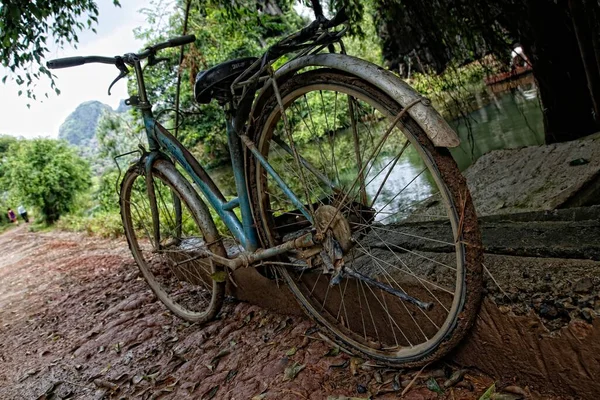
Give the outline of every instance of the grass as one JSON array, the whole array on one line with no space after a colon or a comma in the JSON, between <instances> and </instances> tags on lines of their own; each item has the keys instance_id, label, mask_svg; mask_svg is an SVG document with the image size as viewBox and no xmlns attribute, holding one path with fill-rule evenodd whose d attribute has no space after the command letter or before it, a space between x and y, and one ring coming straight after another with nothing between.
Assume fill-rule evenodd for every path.
<instances>
[{"instance_id":1,"label":"grass","mask_svg":"<svg viewBox=\"0 0 600 400\"><path fill-rule=\"evenodd\" d=\"M98 236L104 238L117 238L123 236L123 229L120 216L117 210L114 212L103 212L88 216L82 216L69 214L60 218L59 221L55 224L55 228L60 230L72 232L83 232L90 236Z\"/></svg>"}]
</instances>

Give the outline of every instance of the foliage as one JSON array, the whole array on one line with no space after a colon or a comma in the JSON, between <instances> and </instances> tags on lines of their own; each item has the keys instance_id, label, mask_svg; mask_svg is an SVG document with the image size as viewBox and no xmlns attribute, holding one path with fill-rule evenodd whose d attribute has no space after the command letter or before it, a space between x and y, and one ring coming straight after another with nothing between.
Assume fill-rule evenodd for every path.
<instances>
[{"instance_id":1,"label":"foliage","mask_svg":"<svg viewBox=\"0 0 600 400\"><path fill-rule=\"evenodd\" d=\"M39 209L44 222L50 224L56 221L63 214L69 211L73 207L76 196L87 189L90 184L90 171L88 163L76 155L74 150L62 141L47 139L21 140L17 146L11 146L11 151L6 158L6 170L3 180L10 189L12 197Z\"/></svg>"},{"instance_id":2,"label":"foliage","mask_svg":"<svg viewBox=\"0 0 600 400\"><path fill-rule=\"evenodd\" d=\"M258 2L250 0L235 2L226 6L217 2L207 2L193 3L190 11L188 32L196 34L197 41L186 49L186 56L182 66L185 70L181 85L181 110L187 115L179 130L179 137L205 165L215 165L221 163L227 158L224 112L217 104L198 105L193 97L193 86L197 73L232 58L260 55L283 34L290 33L304 25L304 21L296 13L289 2L284 1L272 2ZM168 57L171 61L146 70L146 84L150 99L155 105L155 114L173 107L175 103L176 89L177 60L179 55L179 48L161 50L160 57ZM151 3L153 7L143 10L150 28L137 31L137 36L151 44L182 34L183 1L177 1L178 6L174 12L167 12L160 2ZM166 113L161 119L167 128L173 128L174 113ZM130 88L134 89L134 82L130 81Z\"/></svg>"},{"instance_id":3,"label":"foliage","mask_svg":"<svg viewBox=\"0 0 600 400\"><path fill-rule=\"evenodd\" d=\"M432 100L434 107L448 120L453 120L459 117L463 117L478 106L475 97L478 93L487 96L483 78L500 71L502 66L491 57L485 57L484 59L462 66L450 65L441 75L416 73L409 77L407 81L413 88Z\"/></svg>"},{"instance_id":4,"label":"foliage","mask_svg":"<svg viewBox=\"0 0 600 400\"><path fill-rule=\"evenodd\" d=\"M3 66L8 68L11 72L10 76L19 85L25 85L25 93L29 98L36 99L35 89L35 81L43 77L50 78L51 87L57 94L61 94L54 82L53 76L43 64L43 60L49 52L49 41L53 40L55 45L61 48L67 43L76 44L79 40L78 33L85 29L96 30L92 27L97 23L98 11L96 0L62 0L40 1L4 0L0 5L0 58ZM120 6L118 0L113 0L114 6ZM10 75L5 75L2 79L4 83ZM24 91L19 90L19 96Z\"/></svg>"},{"instance_id":5,"label":"foliage","mask_svg":"<svg viewBox=\"0 0 600 400\"><path fill-rule=\"evenodd\" d=\"M93 199L99 211L105 213L114 212L118 213L119 207L119 200L116 187L119 176L118 171L113 169L105 173L100 177L99 182L93 193Z\"/></svg>"},{"instance_id":6,"label":"foliage","mask_svg":"<svg viewBox=\"0 0 600 400\"><path fill-rule=\"evenodd\" d=\"M6 135L0 135L0 183L2 182L2 178L6 172L6 157L9 153L10 147L17 143L17 139L15 137ZM5 213L9 205L7 202L8 198L8 192L5 187L0 190L0 231L3 231L2 226L10 223L10 221Z\"/></svg>"}]
</instances>

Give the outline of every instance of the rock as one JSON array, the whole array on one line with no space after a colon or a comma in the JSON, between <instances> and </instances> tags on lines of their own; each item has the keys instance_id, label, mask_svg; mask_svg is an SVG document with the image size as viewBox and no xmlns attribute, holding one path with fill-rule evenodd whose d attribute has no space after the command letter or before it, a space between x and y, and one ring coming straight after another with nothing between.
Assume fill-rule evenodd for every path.
<instances>
[{"instance_id":1,"label":"rock","mask_svg":"<svg viewBox=\"0 0 600 400\"><path fill-rule=\"evenodd\" d=\"M591 322L592 320L596 315L595 311L590 308L586 308L588 307L581 309L581 315L586 321Z\"/></svg>"},{"instance_id":2,"label":"rock","mask_svg":"<svg viewBox=\"0 0 600 400\"><path fill-rule=\"evenodd\" d=\"M445 381L443 385L445 389L453 386L459 383L463 378L467 371L466 369L461 369L456 371L451 375L449 379Z\"/></svg>"},{"instance_id":3,"label":"rock","mask_svg":"<svg viewBox=\"0 0 600 400\"><path fill-rule=\"evenodd\" d=\"M573 289L574 292L579 293L585 294L591 292L594 286L591 278L587 277L584 277L576 282Z\"/></svg>"},{"instance_id":4,"label":"rock","mask_svg":"<svg viewBox=\"0 0 600 400\"><path fill-rule=\"evenodd\" d=\"M520 387L515 385L512 385L505 387L502 391L506 392L523 396L528 396L528 395L527 391Z\"/></svg>"}]
</instances>

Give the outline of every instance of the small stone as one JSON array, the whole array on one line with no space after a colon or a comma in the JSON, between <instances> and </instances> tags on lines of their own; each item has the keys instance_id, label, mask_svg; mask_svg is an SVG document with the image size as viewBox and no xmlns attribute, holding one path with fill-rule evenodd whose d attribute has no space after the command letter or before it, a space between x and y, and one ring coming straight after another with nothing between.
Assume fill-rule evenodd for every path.
<instances>
[{"instance_id":1,"label":"small stone","mask_svg":"<svg viewBox=\"0 0 600 400\"><path fill-rule=\"evenodd\" d=\"M528 396L528 393L522 388L518 386L514 385L511 385L506 387L502 390L505 392L511 393L523 396Z\"/></svg>"},{"instance_id":2,"label":"small stone","mask_svg":"<svg viewBox=\"0 0 600 400\"><path fill-rule=\"evenodd\" d=\"M581 310L581 314L583 318L584 319L589 322L591 322L594 316L595 318L596 314L592 309L586 307Z\"/></svg>"},{"instance_id":3,"label":"small stone","mask_svg":"<svg viewBox=\"0 0 600 400\"><path fill-rule=\"evenodd\" d=\"M357 387L357 391L359 394L363 394L367 392L367 388L363 385L362 384L358 384Z\"/></svg>"},{"instance_id":4,"label":"small stone","mask_svg":"<svg viewBox=\"0 0 600 400\"><path fill-rule=\"evenodd\" d=\"M590 293L594 286L591 278L587 277L586 277L579 279L575 284L573 290L577 293Z\"/></svg>"}]
</instances>

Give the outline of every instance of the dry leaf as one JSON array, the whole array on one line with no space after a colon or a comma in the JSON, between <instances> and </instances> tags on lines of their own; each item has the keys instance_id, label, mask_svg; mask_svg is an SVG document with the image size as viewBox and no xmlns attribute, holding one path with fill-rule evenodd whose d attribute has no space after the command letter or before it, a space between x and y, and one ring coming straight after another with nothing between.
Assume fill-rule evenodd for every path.
<instances>
[{"instance_id":1,"label":"dry leaf","mask_svg":"<svg viewBox=\"0 0 600 400\"><path fill-rule=\"evenodd\" d=\"M294 364L284 370L284 381L289 380L293 380L306 366L307 365L302 365L296 362L294 362Z\"/></svg>"}]
</instances>

